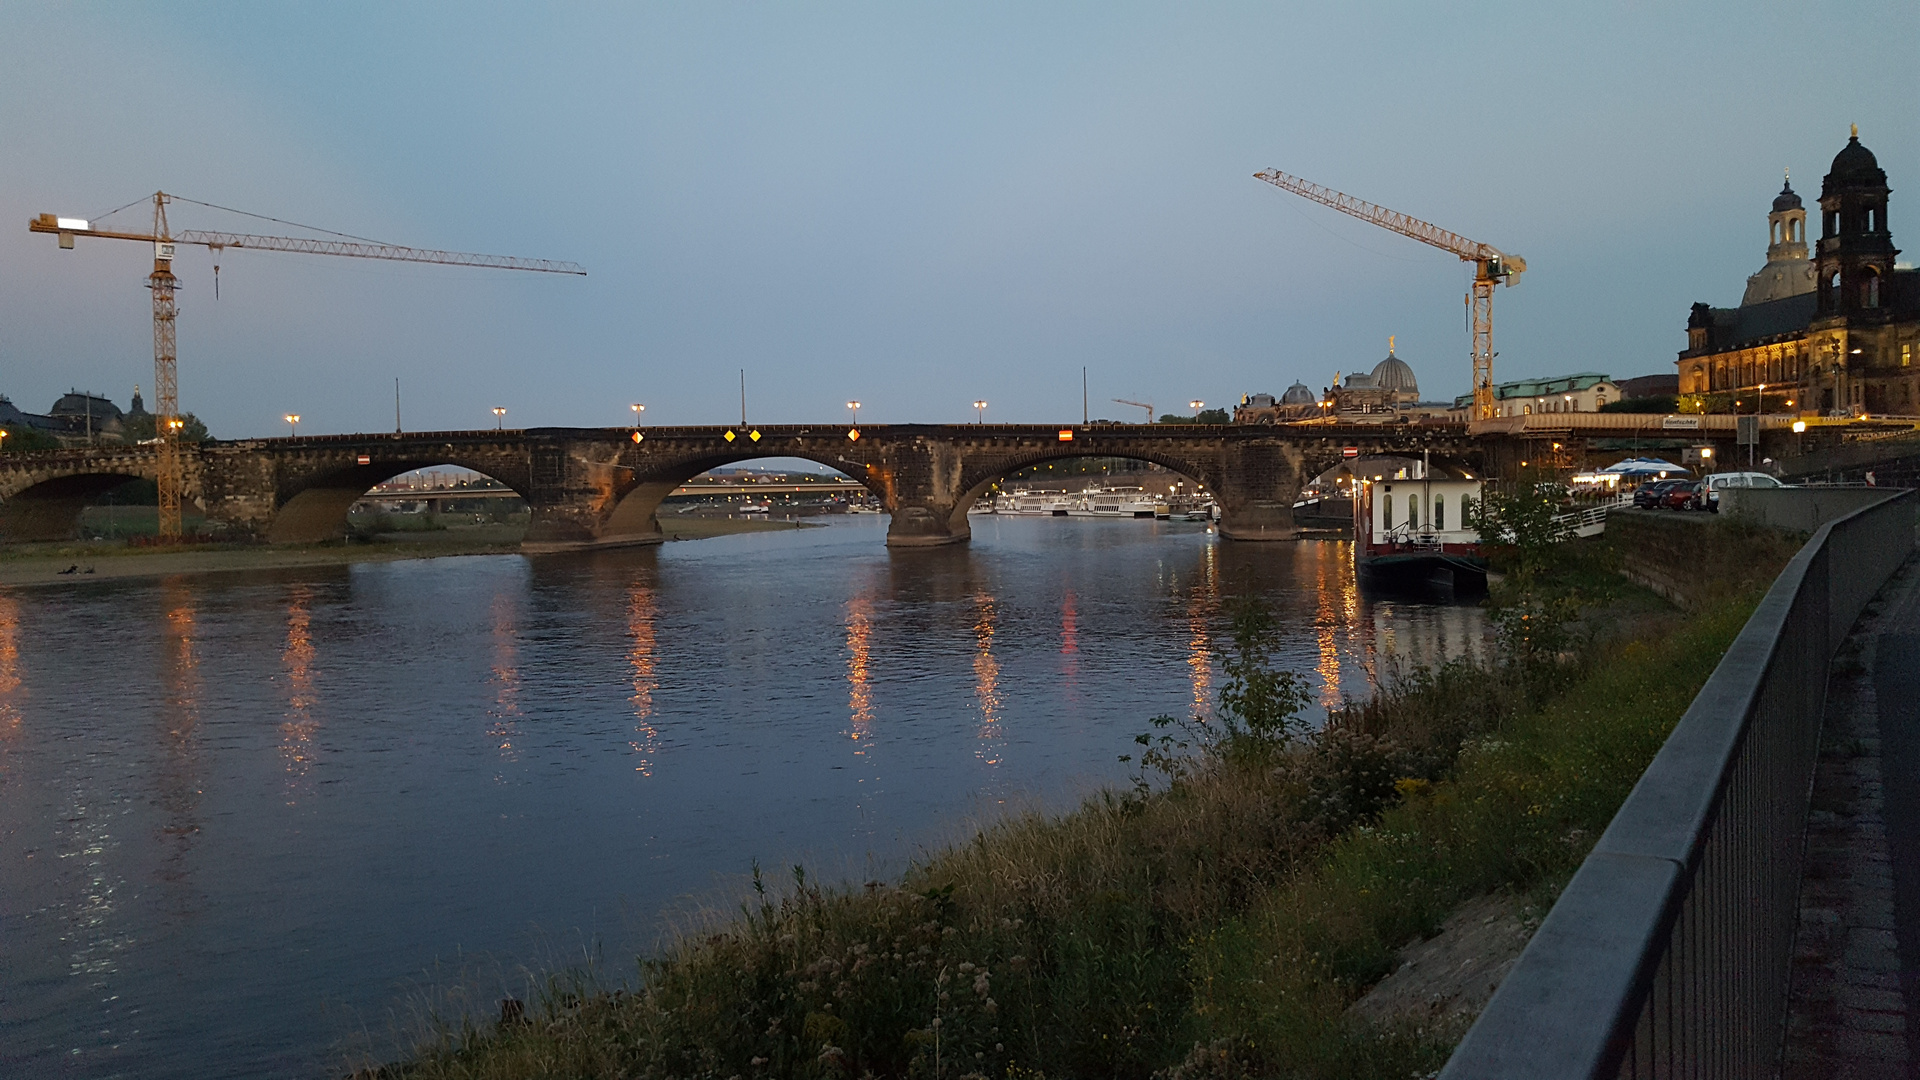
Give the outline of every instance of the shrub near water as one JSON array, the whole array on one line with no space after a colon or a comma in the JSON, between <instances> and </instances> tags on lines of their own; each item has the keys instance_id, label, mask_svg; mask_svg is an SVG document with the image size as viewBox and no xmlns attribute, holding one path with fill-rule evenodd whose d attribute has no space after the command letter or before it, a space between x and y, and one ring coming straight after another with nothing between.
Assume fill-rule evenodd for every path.
<instances>
[{"instance_id":1,"label":"shrub near water","mask_svg":"<svg viewBox=\"0 0 1920 1080\"><path fill-rule=\"evenodd\" d=\"M420 1077L1003 1077L1402 1076L1436 1066L1458 1032L1372 1029L1345 1018L1346 1005L1389 968L1394 947L1434 930L1459 900L1501 888L1549 899L1591 844L1750 611L1751 595L1699 613L1666 641L1626 643L1584 669L1531 649L1484 668L1459 663L1411 675L1367 703L1338 710L1321 733L1298 727L1299 680L1268 667L1271 626L1255 608L1239 613L1218 724L1161 720L1145 741L1137 790L1099 795L1065 817L1017 816L983 829L968 843L935 854L894 884L825 888L798 873L776 894L755 875L756 897L736 918L643 964L637 991L550 994L529 1022L445 1032L414 1061L382 1072Z\"/></svg>"}]
</instances>

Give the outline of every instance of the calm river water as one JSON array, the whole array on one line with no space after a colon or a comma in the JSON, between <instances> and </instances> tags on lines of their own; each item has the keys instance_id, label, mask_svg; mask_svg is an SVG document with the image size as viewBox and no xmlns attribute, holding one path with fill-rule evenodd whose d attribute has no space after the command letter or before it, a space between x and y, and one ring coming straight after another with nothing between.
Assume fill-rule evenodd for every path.
<instances>
[{"instance_id":1,"label":"calm river water","mask_svg":"<svg viewBox=\"0 0 1920 1080\"><path fill-rule=\"evenodd\" d=\"M1285 664L1312 676L1326 700L1364 692L1375 672L1480 648L1484 623L1477 608L1373 599L1357 591L1346 544L1222 545L1199 524L977 517L970 547L897 553L884 548L884 517L801 531L755 534L571 558L472 557L0 591L0 1075L46 1077L320 1077L344 1075L351 1055L391 1055L424 1010L526 995L527 971L597 960L617 980L679 914L736 896L749 867L804 863L834 878L885 874L1003 805L1060 807L1127 774L1117 760L1151 716L1209 707L1231 600L1253 592L1268 598L1286 627Z\"/></svg>"}]
</instances>

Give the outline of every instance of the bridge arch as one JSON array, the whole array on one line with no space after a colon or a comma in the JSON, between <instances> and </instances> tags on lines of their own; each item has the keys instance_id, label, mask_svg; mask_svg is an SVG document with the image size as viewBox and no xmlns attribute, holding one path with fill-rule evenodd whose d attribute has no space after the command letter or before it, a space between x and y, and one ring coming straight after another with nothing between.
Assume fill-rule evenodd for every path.
<instances>
[{"instance_id":1,"label":"bridge arch","mask_svg":"<svg viewBox=\"0 0 1920 1080\"><path fill-rule=\"evenodd\" d=\"M659 508L670 494L704 472L743 462L770 459L800 459L824 466L858 483L885 503L890 494L867 465L827 453L811 452L803 448L783 447L760 451L745 447L721 452L701 452L633 473L630 485L620 493L600 528L600 543L629 543L660 538L663 534L657 518Z\"/></svg>"},{"instance_id":2,"label":"bridge arch","mask_svg":"<svg viewBox=\"0 0 1920 1080\"><path fill-rule=\"evenodd\" d=\"M411 472L444 467L462 468L496 480L525 500L525 481L498 474L496 462L462 460L462 454L374 460L338 464L311 470L276 496L276 507L264 538L274 544L317 543L346 537L350 507L378 485Z\"/></svg>"},{"instance_id":3,"label":"bridge arch","mask_svg":"<svg viewBox=\"0 0 1920 1080\"><path fill-rule=\"evenodd\" d=\"M81 513L101 496L132 481L153 479L151 471L132 467L108 467L68 471L58 469L9 478L0 484L0 496L4 496L4 504L0 506L0 541L43 541L72 539L78 536Z\"/></svg>"},{"instance_id":4,"label":"bridge arch","mask_svg":"<svg viewBox=\"0 0 1920 1080\"><path fill-rule=\"evenodd\" d=\"M1210 492L1217 491L1218 463L1202 463L1181 455L1149 450L1080 447L1076 450L1071 443L1061 443L1056 447L1018 453L962 469L960 478L961 490L945 525L955 537L969 536L971 529L967 516L970 509L992 486L1025 469L1053 462L1089 458L1105 458L1144 462L1164 468L1197 481Z\"/></svg>"}]
</instances>

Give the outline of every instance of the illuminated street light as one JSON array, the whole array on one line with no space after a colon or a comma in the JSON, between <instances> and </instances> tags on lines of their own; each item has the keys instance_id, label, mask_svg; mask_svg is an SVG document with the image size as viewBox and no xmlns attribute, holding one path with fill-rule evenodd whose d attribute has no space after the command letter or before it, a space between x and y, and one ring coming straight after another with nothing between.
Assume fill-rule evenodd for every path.
<instances>
[{"instance_id":1,"label":"illuminated street light","mask_svg":"<svg viewBox=\"0 0 1920 1080\"><path fill-rule=\"evenodd\" d=\"M857 412L861 405L859 401L855 400L851 400L846 403L851 412L853 424L857 427Z\"/></svg>"},{"instance_id":2,"label":"illuminated street light","mask_svg":"<svg viewBox=\"0 0 1920 1080\"><path fill-rule=\"evenodd\" d=\"M630 409L634 414L635 426L638 426L641 415L645 410L645 405L638 403L630 405Z\"/></svg>"},{"instance_id":3,"label":"illuminated street light","mask_svg":"<svg viewBox=\"0 0 1920 1080\"><path fill-rule=\"evenodd\" d=\"M290 437L297 436L297 425L301 418L299 414L294 414L290 413L284 415L283 419L290 424Z\"/></svg>"},{"instance_id":4,"label":"illuminated street light","mask_svg":"<svg viewBox=\"0 0 1920 1080\"><path fill-rule=\"evenodd\" d=\"M504 416L508 410L503 407L494 407L491 411L496 417L496 429L499 430L503 429Z\"/></svg>"},{"instance_id":5,"label":"illuminated street light","mask_svg":"<svg viewBox=\"0 0 1920 1080\"><path fill-rule=\"evenodd\" d=\"M972 406L976 408L977 418L977 423L983 424L984 420L984 410L987 406L988 402L984 400L975 400Z\"/></svg>"}]
</instances>

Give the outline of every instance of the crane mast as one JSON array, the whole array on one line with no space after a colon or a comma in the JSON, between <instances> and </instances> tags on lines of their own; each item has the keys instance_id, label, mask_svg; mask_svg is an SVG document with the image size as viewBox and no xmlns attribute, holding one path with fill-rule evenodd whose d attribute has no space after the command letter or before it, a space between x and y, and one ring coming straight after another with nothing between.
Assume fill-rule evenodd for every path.
<instances>
[{"instance_id":1,"label":"crane mast","mask_svg":"<svg viewBox=\"0 0 1920 1080\"><path fill-rule=\"evenodd\" d=\"M1261 180L1354 217L1446 251L1475 266L1475 275L1468 299L1472 327L1473 419L1491 419L1494 414L1492 371L1492 297L1495 284L1515 285L1526 264L1524 259L1424 221L1273 169L1253 175Z\"/></svg>"},{"instance_id":2,"label":"crane mast","mask_svg":"<svg viewBox=\"0 0 1920 1080\"><path fill-rule=\"evenodd\" d=\"M156 405L158 532L163 539L177 539L182 533L183 452L179 440L184 426L178 403L175 290L177 282L171 267L178 244L188 244L219 252L228 248L263 250L566 274L584 276L586 271L575 263L412 248L399 245L191 230L174 235L170 230L165 206L175 197L159 191L153 195L152 231L144 233L97 229L89 221L42 213L29 222L29 232L56 234L60 249L72 249L77 236L153 243L154 261L148 284L152 292Z\"/></svg>"}]
</instances>

